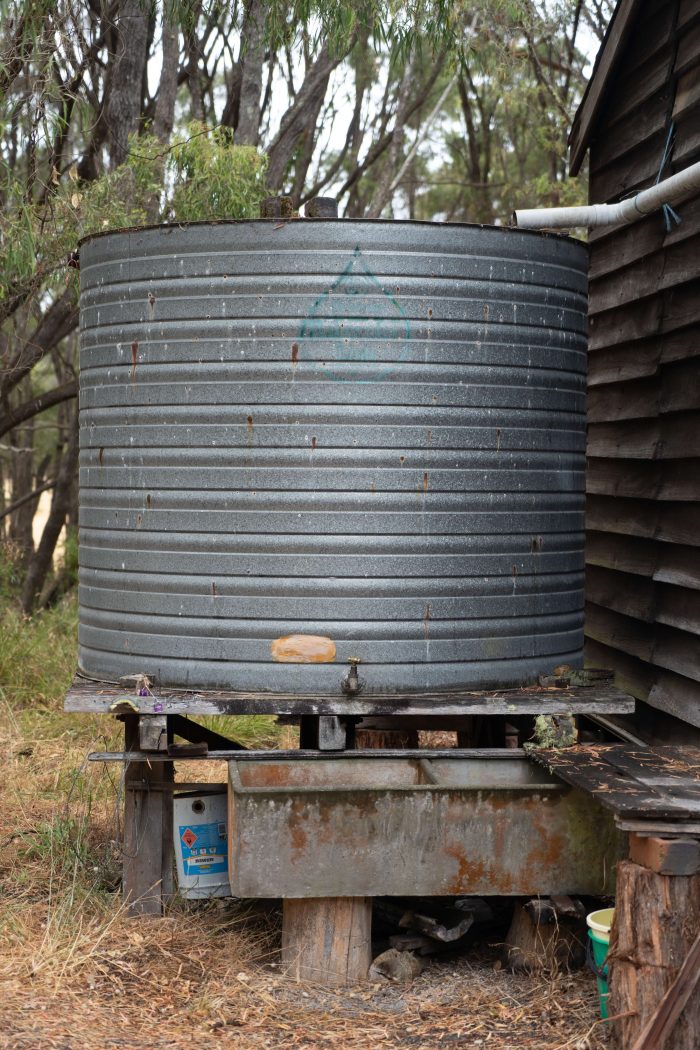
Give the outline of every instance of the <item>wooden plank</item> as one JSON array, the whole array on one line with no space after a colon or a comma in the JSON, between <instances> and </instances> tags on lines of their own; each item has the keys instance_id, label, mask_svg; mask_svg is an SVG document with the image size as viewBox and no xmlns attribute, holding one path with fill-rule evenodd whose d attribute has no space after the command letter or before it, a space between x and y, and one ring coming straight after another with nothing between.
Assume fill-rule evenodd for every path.
<instances>
[{"instance_id":1,"label":"wooden plank","mask_svg":"<svg viewBox=\"0 0 700 1050\"><path fill-rule=\"evenodd\" d=\"M668 124L668 112L673 100L670 87L665 77L661 86L636 108L621 117L612 114L597 130L594 146L591 151L591 170L594 174L614 163L667 128Z\"/></svg>"},{"instance_id":2,"label":"wooden plank","mask_svg":"<svg viewBox=\"0 0 700 1050\"><path fill-rule=\"evenodd\" d=\"M677 53L674 68L675 75L681 75L693 66L697 64L700 53L700 23L687 28L685 32L679 34Z\"/></svg>"},{"instance_id":3,"label":"wooden plank","mask_svg":"<svg viewBox=\"0 0 700 1050\"><path fill-rule=\"evenodd\" d=\"M592 171L589 183L589 199L593 202L612 202L653 184L656 178L667 135L665 127L639 146L599 170ZM591 144L591 156L595 155L596 143Z\"/></svg>"},{"instance_id":4,"label":"wooden plank","mask_svg":"<svg viewBox=\"0 0 700 1050\"><path fill-rule=\"evenodd\" d=\"M664 365L657 376L635 381L600 386L588 392L588 423L648 418L670 413L693 412L700 409L700 362L696 357L685 361Z\"/></svg>"},{"instance_id":5,"label":"wooden plank","mask_svg":"<svg viewBox=\"0 0 700 1050\"><path fill-rule=\"evenodd\" d=\"M586 577L586 599L596 605L612 610L648 623L654 623L656 610L655 597L655 587L653 579L624 573L587 564Z\"/></svg>"},{"instance_id":6,"label":"wooden plank","mask_svg":"<svg viewBox=\"0 0 700 1050\"><path fill-rule=\"evenodd\" d=\"M614 133L615 125L622 120L634 121L635 111L642 106L666 86L671 70L673 57L672 43L669 33L665 40L655 42L659 45L656 51L645 59L641 58L637 65L633 67L634 58L628 51L625 55L621 71L625 73L616 79L614 92L605 106L605 134ZM597 135L601 135L602 123Z\"/></svg>"},{"instance_id":7,"label":"wooden plank","mask_svg":"<svg viewBox=\"0 0 700 1050\"><path fill-rule=\"evenodd\" d=\"M617 382L624 382L655 375L659 368L663 346L663 339L651 339L619 346L608 347L589 354L588 363L588 388L590 393L596 386Z\"/></svg>"},{"instance_id":8,"label":"wooden plank","mask_svg":"<svg viewBox=\"0 0 700 1050\"><path fill-rule=\"evenodd\" d=\"M664 670L658 673L655 681L650 688L646 700L649 705L686 723L700 728L700 684L682 676Z\"/></svg>"},{"instance_id":9,"label":"wooden plank","mask_svg":"<svg viewBox=\"0 0 700 1050\"><path fill-rule=\"evenodd\" d=\"M620 773L611 763L611 754L621 754L629 744L597 745L585 744L559 750L549 749L533 749L529 753L534 760L567 783L593 797L605 808L627 818L640 818L646 816L657 819L678 820L693 816L695 807L692 800L677 799L669 796L662 789L650 784L645 784L631 776Z\"/></svg>"},{"instance_id":10,"label":"wooden plank","mask_svg":"<svg viewBox=\"0 0 700 1050\"><path fill-rule=\"evenodd\" d=\"M590 457L587 464L586 491L593 494L658 500L700 502L700 460L658 461L618 459L602 459Z\"/></svg>"},{"instance_id":11,"label":"wooden plank","mask_svg":"<svg viewBox=\"0 0 700 1050\"><path fill-rule=\"evenodd\" d=\"M603 348L617 345L660 334L664 307L663 295L656 295L636 303L627 305L597 316L591 316L589 323L589 350L593 351Z\"/></svg>"},{"instance_id":12,"label":"wooden plank","mask_svg":"<svg viewBox=\"0 0 700 1050\"><path fill-rule=\"evenodd\" d=\"M115 703L121 703L134 713L152 714L155 705L161 714L236 714L315 715L444 715L561 713L591 710L610 711L633 709L629 698L616 689L574 687L554 689L537 686L513 690L406 694L399 696L358 697L332 696L284 696L217 691L202 692L161 690L154 686L151 696L143 697L110 683L93 682L77 675L65 697L64 709L68 711L112 713Z\"/></svg>"},{"instance_id":13,"label":"wooden plank","mask_svg":"<svg viewBox=\"0 0 700 1050\"><path fill-rule=\"evenodd\" d=\"M700 548L675 547L652 540L646 540L600 532L588 531L586 539L586 565L598 566L616 571L648 577L659 583L669 584L693 592L700 590Z\"/></svg>"},{"instance_id":14,"label":"wooden plank","mask_svg":"<svg viewBox=\"0 0 700 1050\"><path fill-rule=\"evenodd\" d=\"M671 231L667 231L659 213L655 212L637 222L622 226L602 228L608 234L591 242L589 273L591 284L591 294L595 295L599 279L635 262L645 259L650 254L693 237L700 231L700 197L679 204L675 209L682 217L681 225L674 225Z\"/></svg>"},{"instance_id":15,"label":"wooden plank","mask_svg":"<svg viewBox=\"0 0 700 1050\"><path fill-rule=\"evenodd\" d=\"M655 645L655 633L652 627L635 619L594 604L587 601L585 628L587 636L648 663L652 664Z\"/></svg>"},{"instance_id":16,"label":"wooden plank","mask_svg":"<svg viewBox=\"0 0 700 1050\"><path fill-rule=\"evenodd\" d=\"M591 151L590 162L590 171L595 173L629 153L667 129L667 115L670 103L670 86L665 85L633 113L621 121L609 119L597 128L595 146Z\"/></svg>"},{"instance_id":17,"label":"wooden plank","mask_svg":"<svg viewBox=\"0 0 700 1050\"><path fill-rule=\"evenodd\" d=\"M588 429L587 456L612 459L618 458L635 459L693 459L700 456L700 429L697 422L697 414L693 412L684 412L672 415L662 416L656 419L626 420L615 423L592 423Z\"/></svg>"},{"instance_id":18,"label":"wooden plank","mask_svg":"<svg viewBox=\"0 0 700 1050\"><path fill-rule=\"evenodd\" d=\"M586 566L601 567L627 574L633 574L652 578L657 566L660 545L652 540L641 539L600 532L589 531L586 535Z\"/></svg>"},{"instance_id":19,"label":"wooden plank","mask_svg":"<svg viewBox=\"0 0 700 1050\"><path fill-rule=\"evenodd\" d=\"M700 592L696 590L657 584L657 598L656 618L657 622L694 634L700 639ZM700 643L697 649L700 655Z\"/></svg>"},{"instance_id":20,"label":"wooden plank","mask_svg":"<svg viewBox=\"0 0 700 1050\"><path fill-rule=\"evenodd\" d=\"M678 18L677 24L679 28L683 28L695 19L700 17L700 0L680 0Z\"/></svg>"},{"instance_id":21,"label":"wooden plank","mask_svg":"<svg viewBox=\"0 0 700 1050\"><path fill-rule=\"evenodd\" d=\"M597 56L592 75L580 106L575 116L569 141L570 153L570 170L572 175L577 174L588 146L590 137L600 112L611 77L618 63L622 48L626 42L633 27L635 18L640 8L640 0L621 0L616 8L603 44Z\"/></svg>"},{"instance_id":22,"label":"wooden plank","mask_svg":"<svg viewBox=\"0 0 700 1050\"><path fill-rule=\"evenodd\" d=\"M697 236L687 238L675 243L665 244L658 250L592 283L590 290L590 314L593 316L657 293L697 279L696 261L700 250L700 230ZM663 216L659 210L654 216L662 241L665 231ZM677 210L683 214L682 204Z\"/></svg>"},{"instance_id":23,"label":"wooden plank","mask_svg":"<svg viewBox=\"0 0 700 1050\"><path fill-rule=\"evenodd\" d=\"M645 701L654 685L657 677L656 669L649 664L586 635L585 649L587 664L607 667L615 671L615 684L640 700Z\"/></svg>"},{"instance_id":24,"label":"wooden plank","mask_svg":"<svg viewBox=\"0 0 700 1050\"><path fill-rule=\"evenodd\" d=\"M591 495L586 498L586 528L600 532L611 532L697 547L700 543L697 526L698 510L697 505L670 502L661 504L650 501L611 498Z\"/></svg>"},{"instance_id":25,"label":"wooden plank","mask_svg":"<svg viewBox=\"0 0 700 1050\"><path fill-rule=\"evenodd\" d=\"M698 127L697 112L694 108L679 116L677 124L673 161L673 167L677 172L695 161L700 153L700 131Z\"/></svg>"},{"instance_id":26,"label":"wooden plank","mask_svg":"<svg viewBox=\"0 0 700 1050\"><path fill-rule=\"evenodd\" d=\"M685 546L670 546L666 544L661 544L659 552L659 558L653 575L656 580L693 589L700 589L700 547L693 548Z\"/></svg>"},{"instance_id":27,"label":"wooden plank","mask_svg":"<svg viewBox=\"0 0 700 1050\"><path fill-rule=\"evenodd\" d=\"M172 872L173 862L172 791L174 775L172 761L152 762L150 754L145 754L146 761L129 761L125 769L124 800L123 880L122 889L127 912L130 916L147 915L161 915L164 907L173 892ZM139 732L139 716L129 715L125 717L125 750L134 752L138 748ZM157 758L165 757L162 752L157 752Z\"/></svg>"},{"instance_id":28,"label":"wooden plank","mask_svg":"<svg viewBox=\"0 0 700 1050\"><path fill-rule=\"evenodd\" d=\"M682 117L696 109L700 101L700 52L696 57L698 63L679 78L673 110L673 119L677 121Z\"/></svg>"},{"instance_id":29,"label":"wooden plank","mask_svg":"<svg viewBox=\"0 0 700 1050\"><path fill-rule=\"evenodd\" d=\"M664 625L651 625L588 601L586 605L586 635L648 663L672 671L696 681L700 681L700 664L697 659L698 645L697 637Z\"/></svg>"}]
</instances>

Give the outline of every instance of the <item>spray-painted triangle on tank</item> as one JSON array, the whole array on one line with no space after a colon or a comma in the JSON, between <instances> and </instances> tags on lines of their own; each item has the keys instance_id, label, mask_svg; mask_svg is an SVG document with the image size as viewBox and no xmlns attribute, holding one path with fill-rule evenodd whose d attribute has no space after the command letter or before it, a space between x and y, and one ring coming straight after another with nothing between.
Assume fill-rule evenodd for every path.
<instances>
[{"instance_id":1,"label":"spray-painted triangle on tank","mask_svg":"<svg viewBox=\"0 0 700 1050\"><path fill-rule=\"evenodd\" d=\"M411 337L410 323L397 299L387 291L372 272L358 245L342 272L315 301L299 329L299 362L309 363L323 371L324 377L343 382L375 382L384 380L408 357Z\"/></svg>"}]
</instances>

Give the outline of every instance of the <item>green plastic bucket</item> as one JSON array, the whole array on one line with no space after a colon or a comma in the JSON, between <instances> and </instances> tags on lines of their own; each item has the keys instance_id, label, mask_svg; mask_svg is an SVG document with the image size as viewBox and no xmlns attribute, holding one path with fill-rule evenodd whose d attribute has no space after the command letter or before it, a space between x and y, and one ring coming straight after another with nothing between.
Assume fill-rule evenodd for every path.
<instances>
[{"instance_id":1,"label":"green plastic bucket","mask_svg":"<svg viewBox=\"0 0 700 1050\"><path fill-rule=\"evenodd\" d=\"M606 964L609 946L610 931L614 914L614 908L609 908L596 911L587 915L588 934L591 942L593 955L593 963L592 968L596 976L600 1002L601 1017L606 1020L608 1016L607 1003L609 994L607 981L608 971Z\"/></svg>"}]
</instances>

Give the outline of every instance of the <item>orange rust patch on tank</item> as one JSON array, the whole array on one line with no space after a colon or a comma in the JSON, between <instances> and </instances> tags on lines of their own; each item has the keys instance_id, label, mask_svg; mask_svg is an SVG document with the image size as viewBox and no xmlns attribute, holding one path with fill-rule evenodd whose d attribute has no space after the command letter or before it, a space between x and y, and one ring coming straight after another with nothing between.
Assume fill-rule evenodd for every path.
<instances>
[{"instance_id":1,"label":"orange rust patch on tank","mask_svg":"<svg viewBox=\"0 0 700 1050\"><path fill-rule=\"evenodd\" d=\"M332 639L323 636L294 634L274 640L271 644L271 656L276 662L299 663L328 663L334 660L336 653L336 646Z\"/></svg>"},{"instance_id":2,"label":"orange rust patch on tank","mask_svg":"<svg viewBox=\"0 0 700 1050\"><path fill-rule=\"evenodd\" d=\"M469 861L460 846L445 846L444 852L458 862L458 874L446 889L447 894L452 894L456 895L473 892L473 888L482 886L488 874L485 863L477 861Z\"/></svg>"}]
</instances>

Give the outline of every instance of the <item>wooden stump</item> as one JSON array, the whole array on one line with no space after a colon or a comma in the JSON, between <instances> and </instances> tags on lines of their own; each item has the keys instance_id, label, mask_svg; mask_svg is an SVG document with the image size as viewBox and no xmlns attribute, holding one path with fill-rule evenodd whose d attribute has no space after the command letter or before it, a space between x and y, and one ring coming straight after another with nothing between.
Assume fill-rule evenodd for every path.
<instances>
[{"instance_id":1,"label":"wooden stump","mask_svg":"<svg viewBox=\"0 0 700 1050\"><path fill-rule=\"evenodd\" d=\"M585 960L585 919L581 916L566 917L557 915L556 910L545 901L532 901L529 905L517 904L514 911L512 922L505 940L502 960L505 967L515 973L533 973L576 969L582 966Z\"/></svg>"},{"instance_id":2,"label":"wooden stump","mask_svg":"<svg viewBox=\"0 0 700 1050\"><path fill-rule=\"evenodd\" d=\"M618 866L615 919L612 930L609 960L609 1016L627 1015L612 1023L613 1045L620 1050L629 1050L676 976L700 928L700 876L664 875L629 861L621 861ZM665 1044L666 1050L697 1050L700 1030L700 994L691 996Z\"/></svg>"},{"instance_id":3,"label":"wooden stump","mask_svg":"<svg viewBox=\"0 0 700 1050\"><path fill-rule=\"evenodd\" d=\"M328 987L352 985L366 981L371 960L371 923L372 903L370 898L338 898L285 899L283 903L282 965L287 975L294 979Z\"/></svg>"}]
</instances>

